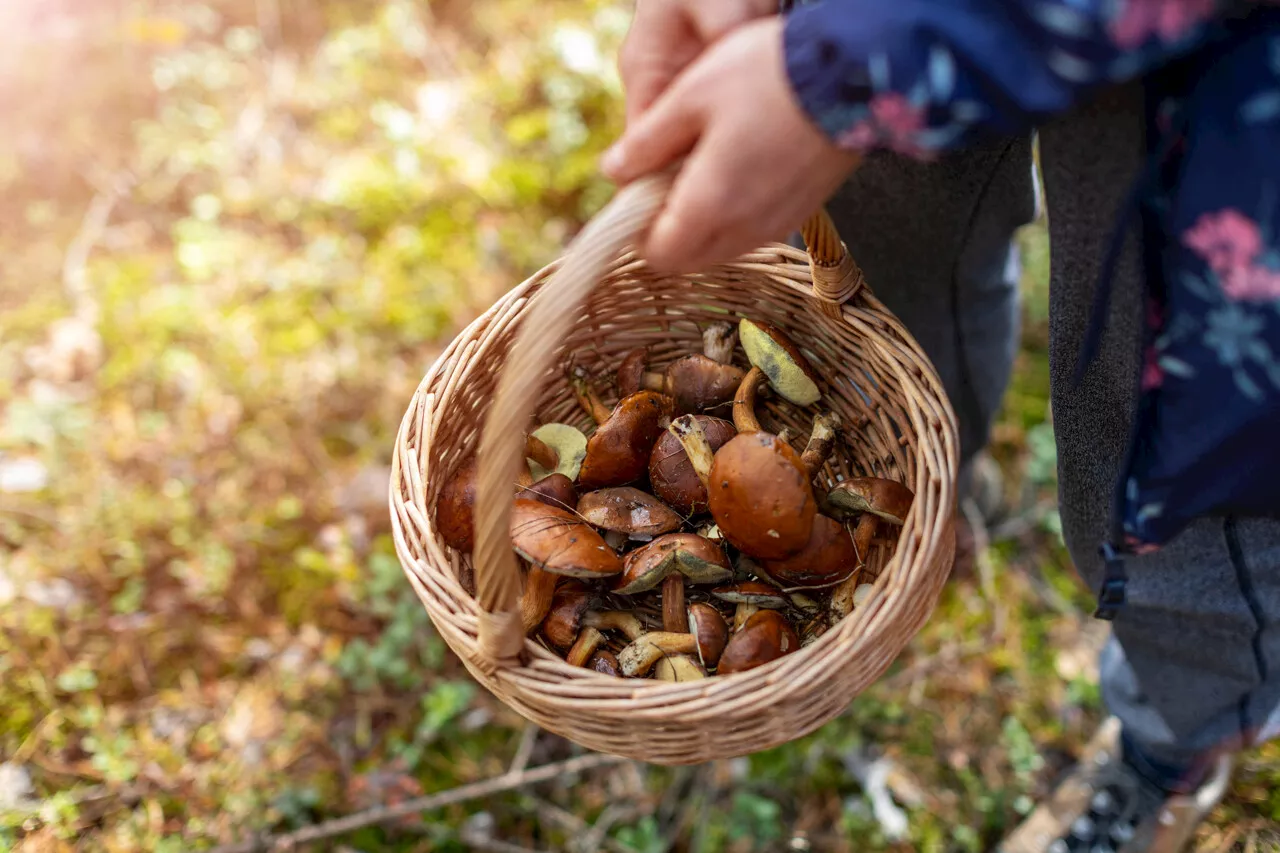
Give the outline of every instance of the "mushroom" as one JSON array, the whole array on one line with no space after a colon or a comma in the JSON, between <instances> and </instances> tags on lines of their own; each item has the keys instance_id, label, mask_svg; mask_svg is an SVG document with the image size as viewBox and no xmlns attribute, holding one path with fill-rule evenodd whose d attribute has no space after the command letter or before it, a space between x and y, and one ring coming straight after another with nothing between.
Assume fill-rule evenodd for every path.
<instances>
[{"instance_id":1,"label":"mushroom","mask_svg":"<svg viewBox=\"0 0 1280 853\"><path fill-rule=\"evenodd\" d=\"M728 640L729 632L727 623L719 611L709 604L703 603L695 603L688 608L689 631L695 638L700 662L708 669L714 668L717 664Z\"/></svg>"},{"instance_id":2,"label":"mushroom","mask_svg":"<svg viewBox=\"0 0 1280 853\"><path fill-rule=\"evenodd\" d=\"M653 589L674 573L689 579L692 583L719 583L732 578L732 570L727 556L717 544L696 534L674 533L660 537L628 554L620 577L614 591L621 594L632 595Z\"/></svg>"},{"instance_id":3,"label":"mushroom","mask_svg":"<svg viewBox=\"0 0 1280 853\"><path fill-rule=\"evenodd\" d=\"M672 362L661 375L647 371L648 349L644 347L631 350L624 358L616 374L619 393L624 396L644 389L662 392L671 397L678 412L698 412L728 403L733 397L744 376L744 370L730 364L737 334L732 324L716 322L703 332L704 352L682 357Z\"/></svg>"},{"instance_id":4,"label":"mushroom","mask_svg":"<svg viewBox=\"0 0 1280 853\"><path fill-rule=\"evenodd\" d=\"M436 505L436 526L445 542L450 547L462 553L470 553L474 544L474 531L473 516L476 486L477 461L473 458L460 467L446 483L442 489Z\"/></svg>"},{"instance_id":5,"label":"mushroom","mask_svg":"<svg viewBox=\"0 0 1280 853\"><path fill-rule=\"evenodd\" d=\"M582 582L568 579L555 590L549 611L541 624L541 632L543 636L552 647L562 652L572 647L579 637L582 619L595 602L595 598Z\"/></svg>"},{"instance_id":6,"label":"mushroom","mask_svg":"<svg viewBox=\"0 0 1280 853\"><path fill-rule=\"evenodd\" d=\"M862 513L854 534L854 543L860 560L865 561L877 524L882 521L895 526L902 526L913 502L914 495L907 487L895 481L881 478L864 477L846 480L836 485L827 495L826 504L833 515L846 516L856 513Z\"/></svg>"},{"instance_id":7,"label":"mushroom","mask_svg":"<svg viewBox=\"0 0 1280 853\"><path fill-rule=\"evenodd\" d=\"M644 625L638 617L632 612L613 610L611 611L589 611L583 618L583 625L600 631L615 630L619 632L630 641L634 641L644 634L646 630Z\"/></svg>"},{"instance_id":8,"label":"mushroom","mask_svg":"<svg viewBox=\"0 0 1280 853\"><path fill-rule=\"evenodd\" d=\"M806 545L798 552L780 560L764 560L762 568L783 587L825 587L841 582L856 572L859 562L853 539L845 525L824 515L815 515Z\"/></svg>"},{"instance_id":9,"label":"mushroom","mask_svg":"<svg viewBox=\"0 0 1280 853\"><path fill-rule=\"evenodd\" d=\"M694 681L707 678L707 673L703 667L689 655L679 654L666 656L659 659L654 667L654 675L657 680L673 682Z\"/></svg>"},{"instance_id":10,"label":"mushroom","mask_svg":"<svg viewBox=\"0 0 1280 853\"><path fill-rule=\"evenodd\" d=\"M641 635L625 647L618 655L621 671L627 677L643 676L666 654L692 654L697 652L696 640L691 634L656 631Z\"/></svg>"},{"instance_id":11,"label":"mushroom","mask_svg":"<svg viewBox=\"0 0 1280 853\"><path fill-rule=\"evenodd\" d=\"M686 611L685 580L684 576L677 572L668 575L663 582L661 599L663 618L663 631L675 633L689 633L689 625Z\"/></svg>"},{"instance_id":12,"label":"mushroom","mask_svg":"<svg viewBox=\"0 0 1280 853\"><path fill-rule=\"evenodd\" d=\"M684 415L675 419L654 445L649 462L649 477L654 493L679 513L687 517L706 511L708 499L706 481L710 471L712 454L737 434L733 424L725 420L705 415ZM705 445L711 454L704 454L694 461L680 436L692 429L694 424L705 436ZM703 445L695 445L695 453L699 452Z\"/></svg>"},{"instance_id":13,"label":"mushroom","mask_svg":"<svg viewBox=\"0 0 1280 853\"><path fill-rule=\"evenodd\" d=\"M678 529L683 521L682 517L653 496L632 487L612 487L591 492L582 496L577 503L577 512L582 519L595 526L603 529L627 534L630 538L644 540Z\"/></svg>"},{"instance_id":14,"label":"mushroom","mask_svg":"<svg viewBox=\"0 0 1280 853\"><path fill-rule=\"evenodd\" d=\"M617 657L611 652L604 650L597 650L588 662L587 668L599 673L616 677L621 677L621 671Z\"/></svg>"},{"instance_id":15,"label":"mushroom","mask_svg":"<svg viewBox=\"0 0 1280 853\"><path fill-rule=\"evenodd\" d=\"M812 478L817 475L833 453L838 430L843 422L836 412L828 412L817 415L813 422L810 438L801 456L802 463Z\"/></svg>"},{"instance_id":16,"label":"mushroom","mask_svg":"<svg viewBox=\"0 0 1280 853\"><path fill-rule=\"evenodd\" d=\"M587 438L578 428L562 423L547 423L532 431L526 452L534 480L541 480L553 473L562 474L571 481L576 480L586 453ZM539 442L548 451L537 456L530 452L533 440Z\"/></svg>"},{"instance_id":17,"label":"mushroom","mask_svg":"<svg viewBox=\"0 0 1280 853\"><path fill-rule=\"evenodd\" d=\"M832 593L829 608L833 621L839 621L864 603L874 593L874 585L870 583L858 583L856 575L835 588Z\"/></svg>"},{"instance_id":18,"label":"mushroom","mask_svg":"<svg viewBox=\"0 0 1280 853\"><path fill-rule=\"evenodd\" d=\"M516 498L527 498L537 500L549 505L572 511L576 507L578 500L576 490L571 480L563 473L552 473L530 486L519 486L516 493Z\"/></svg>"},{"instance_id":19,"label":"mushroom","mask_svg":"<svg viewBox=\"0 0 1280 853\"><path fill-rule=\"evenodd\" d=\"M744 350L753 368L765 374L771 387L784 398L798 406L807 406L816 403L821 397L817 375L796 344L784 332L769 324L743 318L739 324L739 336Z\"/></svg>"},{"instance_id":20,"label":"mushroom","mask_svg":"<svg viewBox=\"0 0 1280 853\"><path fill-rule=\"evenodd\" d=\"M816 506L809 475L796 451L769 432L740 433L715 452L709 474L708 503L712 517L729 543L755 558L765 560L784 559L807 545L816 512Z\"/></svg>"},{"instance_id":21,"label":"mushroom","mask_svg":"<svg viewBox=\"0 0 1280 853\"><path fill-rule=\"evenodd\" d=\"M782 614L772 610L761 610L750 617L742 628L733 634L725 648L718 665L717 674L724 675L746 671L762 665L792 652L800 647L800 643L794 631Z\"/></svg>"},{"instance_id":22,"label":"mushroom","mask_svg":"<svg viewBox=\"0 0 1280 853\"><path fill-rule=\"evenodd\" d=\"M510 527L513 548L518 556L532 564L520 602L522 620L527 633L542 622L551 606L558 575L588 579L606 577L622 571L622 561L593 528L571 513L529 498L519 498L513 502Z\"/></svg>"},{"instance_id":23,"label":"mushroom","mask_svg":"<svg viewBox=\"0 0 1280 853\"><path fill-rule=\"evenodd\" d=\"M670 418L673 404L670 397L650 391L641 391L624 397L611 412L600 401L583 377L574 375L572 382L576 394L584 409L596 420L598 427L588 440L578 479L580 488L589 490L625 484L639 479L645 474L651 450Z\"/></svg>"},{"instance_id":24,"label":"mushroom","mask_svg":"<svg viewBox=\"0 0 1280 853\"><path fill-rule=\"evenodd\" d=\"M773 586L756 581L747 581L712 590L712 595L722 600L735 604L734 631L740 630L748 619L758 610L784 608L787 604L787 600L782 592Z\"/></svg>"}]
</instances>

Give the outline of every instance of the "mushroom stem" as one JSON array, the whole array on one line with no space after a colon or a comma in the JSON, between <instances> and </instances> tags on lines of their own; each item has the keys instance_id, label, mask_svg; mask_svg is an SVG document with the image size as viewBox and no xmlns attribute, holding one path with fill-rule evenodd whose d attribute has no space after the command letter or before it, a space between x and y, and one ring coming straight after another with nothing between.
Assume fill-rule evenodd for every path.
<instances>
[{"instance_id":1,"label":"mushroom stem","mask_svg":"<svg viewBox=\"0 0 1280 853\"><path fill-rule=\"evenodd\" d=\"M726 322L716 322L707 327L702 333L704 354L715 361L724 364L729 364L732 360L734 349L737 343L738 331L734 325Z\"/></svg>"},{"instance_id":2,"label":"mushroom stem","mask_svg":"<svg viewBox=\"0 0 1280 853\"><path fill-rule=\"evenodd\" d=\"M762 608L757 605L744 602L739 602L736 606L733 629L736 632L742 629L748 619Z\"/></svg>"},{"instance_id":3,"label":"mushroom stem","mask_svg":"<svg viewBox=\"0 0 1280 853\"><path fill-rule=\"evenodd\" d=\"M708 487L714 454L701 425L693 415L684 415L671 422L668 429L679 441L690 461L696 475L704 487Z\"/></svg>"},{"instance_id":4,"label":"mushroom stem","mask_svg":"<svg viewBox=\"0 0 1280 853\"><path fill-rule=\"evenodd\" d=\"M768 379L760 368L754 366L743 379L734 398L732 419L738 434L762 431L762 427L755 413L755 407L759 389Z\"/></svg>"},{"instance_id":5,"label":"mushroom stem","mask_svg":"<svg viewBox=\"0 0 1280 853\"><path fill-rule=\"evenodd\" d=\"M872 584L864 582L859 582L860 573L856 573L840 584L833 592L829 605L833 624L851 613L856 607L864 602L874 589Z\"/></svg>"},{"instance_id":6,"label":"mushroom stem","mask_svg":"<svg viewBox=\"0 0 1280 853\"><path fill-rule=\"evenodd\" d=\"M605 640L604 634L596 628L586 627L581 630L577 639L566 655L566 661L570 666L579 667L585 666L599 647Z\"/></svg>"},{"instance_id":7,"label":"mushroom stem","mask_svg":"<svg viewBox=\"0 0 1280 853\"><path fill-rule=\"evenodd\" d=\"M865 565L872 541L879 519L873 512L865 512L860 517L854 532L853 542L859 566Z\"/></svg>"},{"instance_id":8,"label":"mushroom stem","mask_svg":"<svg viewBox=\"0 0 1280 853\"><path fill-rule=\"evenodd\" d=\"M642 376L640 385L641 389L666 393L667 392L666 381L664 374L648 371L646 371Z\"/></svg>"},{"instance_id":9,"label":"mushroom stem","mask_svg":"<svg viewBox=\"0 0 1280 853\"><path fill-rule=\"evenodd\" d=\"M586 378L579 370L571 378L570 382L577 401L587 415L592 418L598 426L603 424L610 418L611 410L600 399Z\"/></svg>"},{"instance_id":10,"label":"mushroom stem","mask_svg":"<svg viewBox=\"0 0 1280 853\"><path fill-rule=\"evenodd\" d=\"M622 531L612 530L606 530L603 537L610 548L616 551L620 551L625 546L628 541L628 534Z\"/></svg>"},{"instance_id":11,"label":"mushroom stem","mask_svg":"<svg viewBox=\"0 0 1280 853\"><path fill-rule=\"evenodd\" d=\"M659 659L668 654L697 654L696 641L692 634L665 632L650 632L639 637L622 650L618 656L621 670L625 676L632 677L645 675Z\"/></svg>"},{"instance_id":12,"label":"mushroom stem","mask_svg":"<svg viewBox=\"0 0 1280 853\"><path fill-rule=\"evenodd\" d=\"M586 627L595 628L599 630L617 630L630 641L634 641L645 634L645 628L643 624L635 614L624 611L591 611L584 616L582 624Z\"/></svg>"},{"instance_id":13,"label":"mushroom stem","mask_svg":"<svg viewBox=\"0 0 1280 853\"><path fill-rule=\"evenodd\" d=\"M830 457L833 451L838 429L841 424L841 419L835 412L819 414L814 421L810 438L801 456L802 463L811 476L816 476Z\"/></svg>"},{"instance_id":14,"label":"mushroom stem","mask_svg":"<svg viewBox=\"0 0 1280 853\"><path fill-rule=\"evenodd\" d=\"M530 633L542 623L550 610L559 576L536 567L530 567L519 605L522 622L526 634Z\"/></svg>"},{"instance_id":15,"label":"mushroom stem","mask_svg":"<svg viewBox=\"0 0 1280 853\"><path fill-rule=\"evenodd\" d=\"M664 631L676 633L688 633L689 627L685 604L685 597L684 575L678 572L667 575L663 582L662 595L663 625Z\"/></svg>"},{"instance_id":16,"label":"mushroom stem","mask_svg":"<svg viewBox=\"0 0 1280 853\"><path fill-rule=\"evenodd\" d=\"M554 471L559 463L559 454L538 438L532 435L526 435L525 457L531 459L545 470Z\"/></svg>"}]
</instances>

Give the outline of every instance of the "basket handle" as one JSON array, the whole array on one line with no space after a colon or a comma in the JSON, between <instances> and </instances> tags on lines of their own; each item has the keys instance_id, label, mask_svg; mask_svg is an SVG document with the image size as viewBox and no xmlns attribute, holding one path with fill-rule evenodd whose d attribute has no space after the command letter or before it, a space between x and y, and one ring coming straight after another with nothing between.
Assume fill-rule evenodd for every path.
<instances>
[{"instance_id":1,"label":"basket handle","mask_svg":"<svg viewBox=\"0 0 1280 853\"><path fill-rule=\"evenodd\" d=\"M671 172L645 177L624 187L579 233L567 250L563 262L530 303L500 376L479 444L477 486L474 509L475 538L474 561L479 613L478 640L484 660L475 662L486 667L517 664L525 636L518 610L522 579L510 545L509 522L519 466L525 464L521 427L530 421L553 365L555 354L577 317L580 307L610 264L649 227L663 205L672 182ZM849 255L826 211L820 208L802 227L813 276L815 301L825 313L838 317L842 304L863 286L863 275Z\"/></svg>"}]
</instances>

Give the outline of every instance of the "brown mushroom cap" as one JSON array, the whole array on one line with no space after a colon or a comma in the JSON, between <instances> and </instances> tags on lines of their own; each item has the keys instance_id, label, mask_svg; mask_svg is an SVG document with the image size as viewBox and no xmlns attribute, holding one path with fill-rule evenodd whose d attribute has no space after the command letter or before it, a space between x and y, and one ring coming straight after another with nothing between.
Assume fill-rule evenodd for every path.
<instances>
[{"instance_id":1,"label":"brown mushroom cap","mask_svg":"<svg viewBox=\"0 0 1280 853\"><path fill-rule=\"evenodd\" d=\"M687 517L707 510L707 489L679 438L670 428L663 433L654 446L649 461L649 476L654 493L677 512ZM735 427L728 421L705 415L691 416L701 428L712 454L736 435Z\"/></svg>"},{"instance_id":2,"label":"brown mushroom cap","mask_svg":"<svg viewBox=\"0 0 1280 853\"><path fill-rule=\"evenodd\" d=\"M590 579L614 575L622 571L622 561L593 528L570 512L527 498L514 500L511 516L511 533L513 547L518 555L536 567L554 574Z\"/></svg>"},{"instance_id":3,"label":"brown mushroom cap","mask_svg":"<svg viewBox=\"0 0 1280 853\"><path fill-rule=\"evenodd\" d=\"M749 618L743 628L730 638L719 661L717 673L723 675L746 671L762 665L792 652L800 647L800 643L792 627L781 614L773 610L760 610Z\"/></svg>"},{"instance_id":4,"label":"brown mushroom cap","mask_svg":"<svg viewBox=\"0 0 1280 853\"><path fill-rule=\"evenodd\" d=\"M705 667L712 668L716 666L728 640L729 632L727 623L718 610L706 603L695 603L688 608L688 619L690 632L695 638L697 643L699 659Z\"/></svg>"},{"instance_id":5,"label":"brown mushroom cap","mask_svg":"<svg viewBox=\"0 0 1280 853\"><path fill-rule=\"evenodd\" d=\"M622 532L634 538L645 538L657 536L678 529L683 522L683 518L656 498L638 489L630 487L611 487L584 494L578 501L577 512L587 522L602 529Z\"/></svg>"},{"instance_id":6,"label":"brown mushroom cap","mask_svg":"<svg viewBox=\"0 0 1280 853\"><path fill-rule=\"evenodd\" d=\"M599 673L616 677L621 677L621 669L617 658L613 653L606 650L598 650L593 655L587 664L587 668Z\"/></svg>"},{"instance_id":7,"label":"brown mushroom cap","mask_svg":"<svg viewBox=\"0 0 1280 853\"><path fill-rule=\"evenodd\" d=\"M816 403L821 397L817 375L796 344L781 330L767 323L743 319L739 323L739 335L744 350L751 364L761 369L768 377L771 386L783 397L796 405L807 406Z\"/></svg>"},{"instance_id":8,"label":"brown mushroom cap","mask_svg":"<svg viewBox=\"0 0 1280 853\"><path fill-rule=\"evenodd\" d=\"M782 559L806 547L816 511L816 506L809 475L796 451L768 432L738 434L721 448L714 456L709 483L709 508L724 537L737 548L758 559Z\"/></svg>"},{"instance_id":9,"label":"brown mushroom cap","mask_svg":"<svg viewBox=\"0 0 1280 853\"><path fill-rule=\"evenodd\" d=\"M583 617L596 600L584 584L574 580L567 580L554 593L550 610L542 623L541 630L544 637L555 648L563 652L575 643L579 634Z\"/></svg>"},{"instance_id":10,"label":"brown mushroom cap","mask_svg":"<svg viewBox=\"0 0 1280 853\"><path fill-rule=\"evenodd\" d=\"M827 502L833 509L843 513L872 513L889 524L902 525L910 509L914 496L912 491L902 484L892 480L880 478L865 477L849 479L841 482L831 489L827 496Z\"/></svg>"},{"instance_id":11,"label":"brown mushroom cap","mask_svg":"<svg viewBox=\"0 0 1280 853\"><path fill-rule=\"evenodd\" d=\"M808 543L797 553L781 560L764 561L763 567L768 574L786 587L824 587L840 582L857 569L859 562L852 537L844 524L822 515L817 515L814 519Z\"/></svg>"},{"instance_id":12,"label":"brown mushroom cap","mask_svg":"<svg viewBox=\"0 0 1280 853\"><path fill-rule=\"evenodd\" d=\"M534 430L530 437L540 442L554 454L557 460L551 465L543 465L536 459L530 458L530 469L535 480L541 480L554 473L562 474L571 481L576 480L586 453L587 439L582 431L571 425L560 423L546 423Z\"/></svg>"},{"instance_id":13,"label":"brown mushroom cap","mask_svg":"<svg viewBox=\"0 0 1280 853\"><path fill-rule=\"evenodd\" d=\"M473 457L462 465L446 483L442 489L436 507L436 526L447 545L462 553L470 553L474 544L473 514L476 490L477 462Z\"/></svg>"},{"instance_id":14,"label":"brown mushroom cap","mask_svg":"<svg viewBox=\"0 0 1280 853\"><path fill-rule=\"evenodd\" d=\"M639 479L645 475L652 447L664 429L672 413L673 402L665 395L649 391L642 391L623 398L607 420L598 427L588 440L585 457L578 476L580 488L589 490L625 484Z\"/></svg>"},{"instance_id":15,"label":"brown mushroom cap","mask_svg":"<svg viewBox=\"0 0 1280 853\"><path fill-rule=\"evenodd\" d=\"M718 583L732 578L732 569L727 556L717 544L696 534L686 533L674 533L660 537L627 555L623 572L614 591L621 594L637 594L654 588L673 572L680 572L692 583Z\"/></svg>"},{"instance_id":16,"label":"brown mushroom cap","mask_svg":"<svg viewBox=\"0 0 1280 853\"><path fill-rule=\"evenodd\" d=\"M700 412L727 404L732 401L745 373L741 368L730 364L721 363L701 354L692 354L676 360L669 365L664 373L664 390L674 401L676 411L682 413Z\"/></svg>"},{"instance_id":17,"label":"brown mushroom cap","mask_svg":"<svg viewBox=\"0 0 1280 853\"><path fill-rule=\"evenodd\" d=\"M578 500L576 490L571 480L563 474L553 473L539 480L531 486L517 487L516 497L538 500L549 505L572 511L576 506Z\"/></svg>"},{"instance_id":18,"label":"brown mushroom cap","mask_svg":"<svg viewBox=\"0 0 1280 853\"><path fill-rule=\"evenodd\" d=\"M768 584L755 581L745 581L733 585L716 588L711 591L712 595L722 600L737 604L748 604L763 608L770 608L774 609L786 607L788 602L784 593L779 589Z\"/></svg>"}]
</instances>

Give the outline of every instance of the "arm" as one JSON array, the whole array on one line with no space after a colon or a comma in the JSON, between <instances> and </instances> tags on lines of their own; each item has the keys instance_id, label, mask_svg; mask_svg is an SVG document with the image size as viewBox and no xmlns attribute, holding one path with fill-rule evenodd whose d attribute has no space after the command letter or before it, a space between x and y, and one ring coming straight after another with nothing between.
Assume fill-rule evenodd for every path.
<instances>
[{"instance_id":1,"label":"arm","mask_svg":"<svg viewBox=\"0 0 1280 853\"><path fill-rule=\"evenodd\" d=\"M1016 0L826 0L796 8L786 20L783 37L788 78L802 107L829 138L841 148L859 150L881 147L916 156L964 145L975 133L1009 133L1023 130L1041 118L1067 110L1094 87L1139 76L1204 44L1230 9L1251 5L1213 0Z\"/></svg>"}]
</instances>

